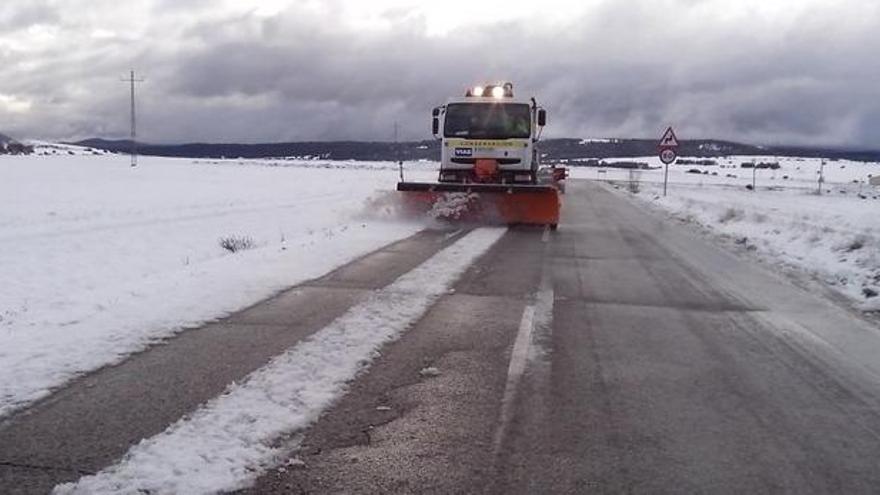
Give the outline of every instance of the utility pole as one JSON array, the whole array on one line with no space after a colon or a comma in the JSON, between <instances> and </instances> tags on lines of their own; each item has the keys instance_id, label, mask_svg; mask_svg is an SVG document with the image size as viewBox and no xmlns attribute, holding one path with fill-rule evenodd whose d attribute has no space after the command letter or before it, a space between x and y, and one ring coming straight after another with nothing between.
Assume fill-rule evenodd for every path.
<instances>
[{"instance_id":1,"label":"utility pole","mask_svg":"<svg viewBox=\"0 0 880 495\"><path fill-rule=\"evenodd\" d=\"M131 70L128 78L121 79L121 81L130 83L130 114L131 124L130 129L131 151L131 167L137 167L137 154L136 131L136 120L135 97L135 83L144 81L144 79L135 79L135 70Z\"/></svg>"},{"instance_id":2,"label":"utility pole","mask_svg":"<svg viewBox=\"0 0 880 495\"><path fill-rule=\"evenodd\" d=\"M818 182L817 193L820 197L822 194L822 189L824 181L824 168L826 164L826 160L824 158L821 162L819 173Z\"/></svg>"},{"instance_id":3,"label":"utility pole","mask_svg":"<svg viewBox=\"0 0 880 495\"><path fill-rule=\"evenodd\" d=\"M403 162L400 158L399 146L398 141L398 130L399 126L396 120L393 127L394 139L394 151L395 157L398 161L400 181L403 182L404 180L403 166Z\"/></svg>"}]
</instances>

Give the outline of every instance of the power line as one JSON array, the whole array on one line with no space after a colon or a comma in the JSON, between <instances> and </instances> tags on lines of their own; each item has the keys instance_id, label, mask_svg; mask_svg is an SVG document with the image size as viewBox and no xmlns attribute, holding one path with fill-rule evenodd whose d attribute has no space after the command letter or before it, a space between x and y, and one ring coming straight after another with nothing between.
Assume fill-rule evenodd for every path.
<instances>
[{"instance_id":1,"label":"power line","mask_svg":"<svg viewBox=\"0 0 880 495\"><path fill-rule=\"evenodd\" d=\"M141 82L145 79L135 79L135 70L131 70L128 78L121 79L121 81L130 83L130 93L131 97L130 104L130 110L131 128L130 132L131 148L131 167L137 167L137 153L136 130L136 119L135 96L135 83Z\"/></svg>"}]
</instances>

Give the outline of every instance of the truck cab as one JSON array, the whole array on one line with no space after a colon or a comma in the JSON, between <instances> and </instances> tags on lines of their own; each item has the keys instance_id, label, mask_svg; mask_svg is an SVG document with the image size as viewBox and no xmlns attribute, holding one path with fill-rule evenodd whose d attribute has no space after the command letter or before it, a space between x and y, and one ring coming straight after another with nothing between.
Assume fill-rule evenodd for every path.
<instances>
[{"instance_id":1,"label":"truck cab","mask_svg":"<svg viewBox=\"0 0 880 495\"><path fill-rule=\"evenodd\" d=\"M439 176L439 182L466 183L536 184L539 158L537 146L546 118L545 110L538 106L534 98L526 100L513 97L513 84L509 83L470 87L463 97L452 98L444 105L434 109L432 128L435 137L441 140L441 160Z\"/></svg>"}]
</instances>

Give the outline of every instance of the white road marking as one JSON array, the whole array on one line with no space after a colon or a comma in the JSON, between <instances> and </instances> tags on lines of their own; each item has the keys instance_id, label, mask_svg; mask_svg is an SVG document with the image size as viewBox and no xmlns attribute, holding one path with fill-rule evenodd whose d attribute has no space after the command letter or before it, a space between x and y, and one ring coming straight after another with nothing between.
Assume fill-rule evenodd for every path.
<instances>
[{"instance_id":1,"label":"white road marking","mask_svg":"<svg viewBox=\"0 0 880 495\"><path fill-rule=\"evenodd\" d=\"M525 307L511 354L506 383L501 405L500 420L493 439L493 455L497 457L513 416L513 407L521 379L525 372L529 362L530 357L534 355L532 351L533 341L536 325L540 325L550 330L552 323L553 306L555 295L546 271L542 269L542 277L538 292L534 295L533 302ZM545 246L545 259L547 250Z\"/></svg>"},{"instance_id":2,"label":"white road marking","mask_svg":"<svg viewBox=\"0 0 880 495\"><path fill-rule=\"evenodd\" d=\"M304 429L312 423L345 392L347 383L368 367L383 345L395 340L414 325L437 300L444 295L472 263L504 235L506 229L480 228L467 234L385 288L376 291L325 327L273 359L269 364L247 376L240 385L232 384L224 394L210 401L163 432L134 445L118 463L75 482L57 486L55 494L164 493L198 494L224 492L243 488L272 466L287 449L276 444L277 439Z\"/></svg>"},{"instance_id":3,"label":"white road marking","mask_svg":"<svg viewBox=\"0 0 880 495\"><path fill-rule=\"evenodd\" d=\"M549 225L545 227L542 236L542 242L546 244L549 240L550 229Z\"/></svg>"}]
</instances>

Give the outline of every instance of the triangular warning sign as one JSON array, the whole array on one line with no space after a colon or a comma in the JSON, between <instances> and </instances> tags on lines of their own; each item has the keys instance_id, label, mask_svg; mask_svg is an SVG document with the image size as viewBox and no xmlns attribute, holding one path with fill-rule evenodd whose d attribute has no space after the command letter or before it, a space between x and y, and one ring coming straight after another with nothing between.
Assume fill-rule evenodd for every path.
<instances>
[{"instance_id":1,"label":"triangular warning sign","mask_svg":"<svg viewBox=\"0 0 880 495\"><path fill-rule=\"evenodd\" d=\"M679 147L679 142L674 132L672 126L668 127L660 141L659 146L662 147Z\"/></svg>"}]
</instances>

